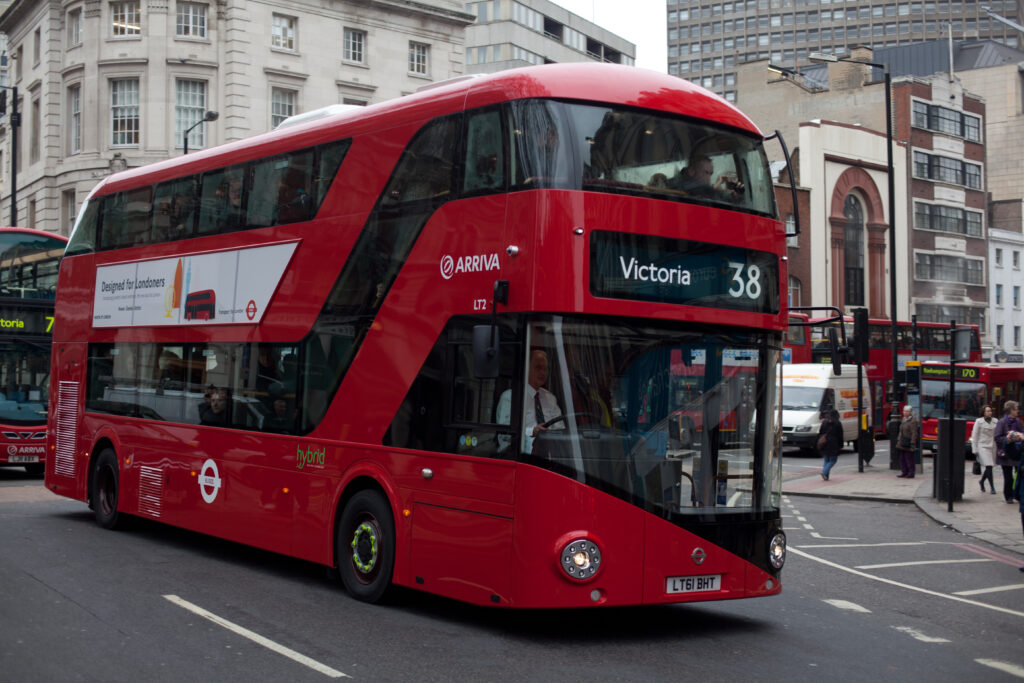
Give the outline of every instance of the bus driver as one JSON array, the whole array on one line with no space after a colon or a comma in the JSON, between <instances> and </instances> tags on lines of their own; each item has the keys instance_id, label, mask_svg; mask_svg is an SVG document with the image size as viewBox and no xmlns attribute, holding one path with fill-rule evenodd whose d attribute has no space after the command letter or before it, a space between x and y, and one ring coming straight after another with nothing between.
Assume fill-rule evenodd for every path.
<instances>
[{"instance_id":1,"label":"bus driver","mask_svg":"<svg viewBox=\"0 0 1024 683\"><path fill-rule=\"evenodd\" d=\"M534 440L539 433L548 429L543 423L562 414L554 394L545 388L549 372L548 357L544 351L537 349L531 352L528 374L528 385L524 393L524 409L522 453L532 453ZM506 390L501 394L496 411L496 424L510 424L511 410L511 390ZM508 445L499 438L500 450L504 450Z\"/></svg>"}]
</instances>

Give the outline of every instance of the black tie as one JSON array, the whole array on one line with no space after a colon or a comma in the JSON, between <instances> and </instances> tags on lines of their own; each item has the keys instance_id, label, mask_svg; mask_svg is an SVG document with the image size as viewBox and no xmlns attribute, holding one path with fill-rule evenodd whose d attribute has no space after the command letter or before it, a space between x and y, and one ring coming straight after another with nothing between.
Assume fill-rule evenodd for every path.
<instances>
[{"instance_id":1,"label":"black tie","mask_svg":"<svg viewBox=\"0 0 1024 683\"><path fill-rule=\"evenodd\" d=\"M545 421L543 411L541 405L541 401L539 391L536 391L534 397L534 402L535 414L536 420L538 425L543 424Z\"/></svg>"}]
</instances>

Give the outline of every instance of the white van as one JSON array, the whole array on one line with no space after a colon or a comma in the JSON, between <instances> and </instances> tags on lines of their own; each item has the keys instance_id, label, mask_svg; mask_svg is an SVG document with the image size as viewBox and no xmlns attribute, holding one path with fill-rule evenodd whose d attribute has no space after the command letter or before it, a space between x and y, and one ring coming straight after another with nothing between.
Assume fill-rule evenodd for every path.
<instances>
[{"instance_id":1,"label":"white van","mask_svg":"<svg viewBox=\"0 0 1024 683\"><path fill-rule=\"evenodd\" d=\"M826 409L834 408L838 411L842 423L845 442L854 442L858 434L857 365L841 365L841 376L835 376L831 364L783 364L782 369L782 423L783 445L809 450L815 449L822 414ZM862 377L863 415L871 416L870 386L865 373Z\"/></svg>"}]
</instances>

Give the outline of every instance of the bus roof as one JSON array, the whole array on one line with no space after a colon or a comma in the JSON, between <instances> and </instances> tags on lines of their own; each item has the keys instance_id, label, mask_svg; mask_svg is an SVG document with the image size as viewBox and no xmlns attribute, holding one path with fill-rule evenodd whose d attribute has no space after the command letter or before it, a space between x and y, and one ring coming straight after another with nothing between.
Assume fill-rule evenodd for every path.
<instances>
[{"instance_id":1,"label":"bus roof","mask_svg":"<svg viewBox=\"0 0 1024 683\"><path fill-rule=\"evenodd\" d=\"M753 121L721 97L683 79L636 67L593 63L571 63L534 66L508 70L471 79L453 79L415 93L365 107L357 107L266 133L114 174L95 186L90 196L105 195L127 188L245 161L369 131L506 101L533 98L546 98L607 103L662 111L714 122L759 137L764 137Z\"/></svg>"}]
</instances>

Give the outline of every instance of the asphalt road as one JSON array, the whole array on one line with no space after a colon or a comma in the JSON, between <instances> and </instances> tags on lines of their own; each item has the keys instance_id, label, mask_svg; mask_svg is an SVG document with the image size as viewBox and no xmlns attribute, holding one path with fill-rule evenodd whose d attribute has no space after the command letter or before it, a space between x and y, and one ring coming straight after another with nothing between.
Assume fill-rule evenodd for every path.
<instances>
[{"instance_id":1,"label":"asphalt road","mask_svg":"<svg viewBox=\"0 0 1024 683\"><path fill-rule=\"evenodd\" d=\"M473 607L412 592L401 593L394 605L370 606L351 600L322 567L140 520L126 532L98 529L85 505L48 494L40 480L16 471L0 471L0 626L0 672L10 681L325 681L342 675L364 681L568 681L725 680L787 681L826 678L842 681L1006 681L1024 679L1024 574L1016 569L1021 558L940 527L912 506L788 498L783 509L791 549L780 596L756 600L661 607L574 611L515 612Z\"/></svg>"}]
</instances>

